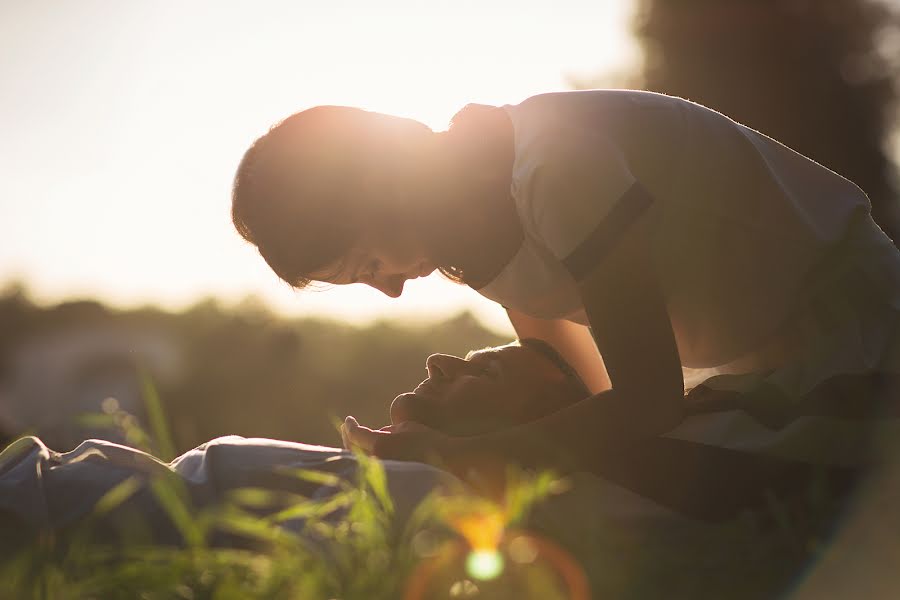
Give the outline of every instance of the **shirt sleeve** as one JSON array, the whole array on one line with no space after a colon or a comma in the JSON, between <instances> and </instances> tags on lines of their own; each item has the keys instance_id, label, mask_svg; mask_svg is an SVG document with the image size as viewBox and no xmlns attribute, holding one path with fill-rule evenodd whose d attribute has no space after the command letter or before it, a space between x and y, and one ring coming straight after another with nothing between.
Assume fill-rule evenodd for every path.
<instances>
[{"instance_id":1,"label":"shirt sleeve","mask_svg":"<svg viewBox=\"0 0 900 600\"><path fill-rule=\"evenodd\" d=\"M526 216L535 235L566 268L576 281L580 281L595 269L628 229L652 203L652 198L635 178L620 150L602 135L579 134L556 136L550 141L545 139L533 145L525 196Z\"/></svg>"}]
</instances>

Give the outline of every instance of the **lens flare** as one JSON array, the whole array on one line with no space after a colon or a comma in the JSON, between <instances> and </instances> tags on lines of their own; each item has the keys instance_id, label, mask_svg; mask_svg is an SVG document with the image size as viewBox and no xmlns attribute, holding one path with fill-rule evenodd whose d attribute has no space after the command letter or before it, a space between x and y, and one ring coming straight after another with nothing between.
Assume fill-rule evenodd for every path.
<instances>
[{"instance_id":1,"label":"lens flare","mask_svg":"<svg viewBox=\"0 0 900 600\"><path fill-rule=\"evenodd\" d=\"M588 581L579 563L562 548L550 541L527 532L511 530L497 549L475 550L463 540L454 540L441 545L434 555L422 561L412 574L407 584L404 600L424 600L431 597L442 581L454 581L466 576L472 579L485 582L486 586L525 581L535 573L530 570L536 568L546 573L552 573L559 579L560 591L567 600L589 600L591 596ZM492 583L486 583L502 574L505 579ZM528 599L541 596L525 595Z\"/></svg>"},{"instance_id":2,"label":"lens flare","mask_svg":"<svg viewBox=\"0 0 900 600\"><path fill-rule=\"evenodd\" d=\"M466 514L455 515L448 520L449 524L465 539L474 551L495 552L503 536L508 519L502 510L492 506L486 506Z\"/></svg>"},{"instance_id":3,"label":"lens flare","mask_svg":"<svg viewBox=\"0 0 900 600\"><path fill-rule=\"evenodd\" d=\"M462 590L454 584L466 577L483 583L485 594L500 586L517 591L518 597L542 597L542 588L534 588L528 583L539 580L558 589L567 600L587 600L591 597L587 579L579 563L563 548L541 537L510 527L522 510L514 500L500 504L486 499L467 496L445 496L437 507L437 517L455 533L457 537L440 544L426 544L427 536L415 537L416 554L423 559L410 575L405 591L404 600L422 600L451 589Z\"/></svg>"},{"instance_id":4,"label":"lens flare","mask_svg":"<svg viewBox=\"0 0 900 600\"><path fill-rule=\"evenodd\" d=\"M466 571L471 577L485 581L493 579L500 575L503 570L504 562L502 555L498 552L494 550L479 550L470 552L466 560Z\"/></svg>"}]
</instances>

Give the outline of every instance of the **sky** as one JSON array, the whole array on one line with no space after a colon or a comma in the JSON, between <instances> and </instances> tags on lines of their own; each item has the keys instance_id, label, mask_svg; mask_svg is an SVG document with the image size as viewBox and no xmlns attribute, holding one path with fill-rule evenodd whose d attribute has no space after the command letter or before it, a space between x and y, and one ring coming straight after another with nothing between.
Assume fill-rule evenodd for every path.
<instances>
[{"instance_id":1,"label":"sky","mask_svg":"<svg viewBox=\"0 0 900 600\"><path fill-rule=\"evenodd\" d=\"M360 323L379 318L439 319L467 308L496 329L505 326L502 310L467 289L434 276L409 283L402 298L393 301L361 285L298 294L276 279L253 248L239 238L229 220L231 178L246 147L278 119L317 104L346 104L416 118L439 131L466 102L514 103L536 93L566 89L568 77L625 70L639 62L639 51L628 33L632 7L627 0L370 1L318 0L233 2L0 0L0 211L4 232L0 248L0 283L20 279L38 301L53 302L72 297L93 297L123 307L152 303L174 310L211 295L232 303L252 294L286 315L325 315Z\"/></svg>"}]
</instances>

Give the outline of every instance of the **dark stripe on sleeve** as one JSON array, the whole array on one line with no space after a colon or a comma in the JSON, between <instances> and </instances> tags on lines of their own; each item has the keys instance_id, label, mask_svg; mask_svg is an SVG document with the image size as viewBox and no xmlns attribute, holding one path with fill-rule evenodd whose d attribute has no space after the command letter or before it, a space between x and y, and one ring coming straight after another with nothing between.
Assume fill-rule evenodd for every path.
<instances>
[{"instance_id":1,"label":"dark stripe on sleeve","mask_svg":"<svg viewBox=\"0 0 900 600\"><path fill-rule=\"evenodd\" d=\"M624 233L653 202L653 198L640 183L635 182L623 195L606 216L598 225L591 234L562 261L566 268L576 281L580 281L587 275L592 272L618 242Z\"/></svg>"}]
</instances>

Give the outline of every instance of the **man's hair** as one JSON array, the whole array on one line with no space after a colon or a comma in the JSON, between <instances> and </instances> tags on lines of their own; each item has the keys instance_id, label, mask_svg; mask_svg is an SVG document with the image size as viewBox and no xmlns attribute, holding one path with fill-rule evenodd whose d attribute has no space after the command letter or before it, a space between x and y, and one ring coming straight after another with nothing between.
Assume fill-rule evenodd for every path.
<instances>
[{"instance_id":1,"label":"man's hair","mask_svg":"<svg viewBox=\"0 0 900 600\"><path fill-rule=\"evenodd\" d=\"M580 399L591 395L590 390L575 370L561 354L549 343L539 338L521 338L505 345L485 348L484 351L496 351L509 346L516 346L531 349L538 353L554 365L563 376L572 389L573 393L577 394ZM470 351L466 358L470 357L477 351Z\"/></svg>"},{"instance_id":2,"label":"man's hair","mask_svg":"<svg viewBox=\"0 0 900 600\"><path fill-rule=\"evenodd\" d=\"M585 398L591 395L590 390L575 370L559 352L547 342L538 338L524 338L518 340L519 345L523 347L532 349L539 353L553 363L566 378L576 391L580 393L580 398Z\"/></svg>"}]
</instances>

